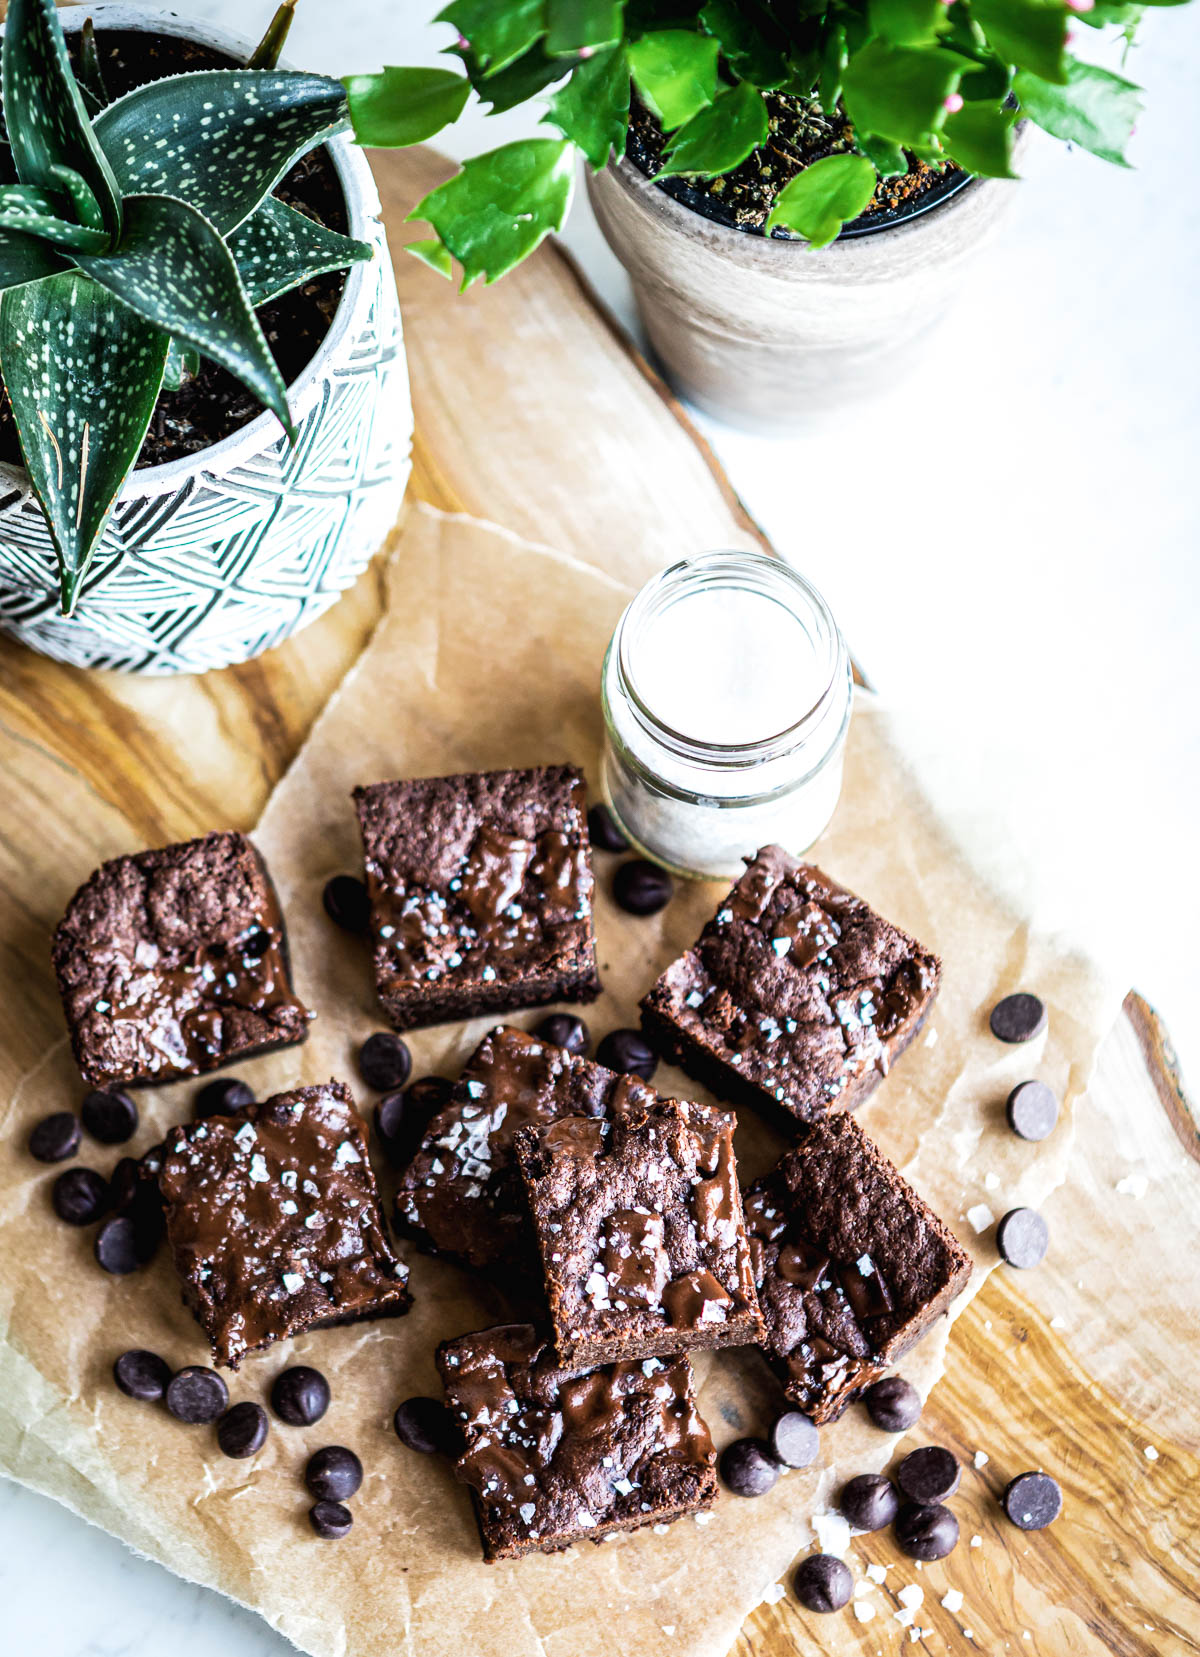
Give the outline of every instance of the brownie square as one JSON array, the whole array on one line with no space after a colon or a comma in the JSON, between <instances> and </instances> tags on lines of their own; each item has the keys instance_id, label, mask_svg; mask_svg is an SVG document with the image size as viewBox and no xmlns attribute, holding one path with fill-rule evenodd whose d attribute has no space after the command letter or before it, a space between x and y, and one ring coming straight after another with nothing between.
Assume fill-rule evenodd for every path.
<instances>
[{"instance_id":1,"label":"brownie square","mask_svg":"<svg viewBox=\"0 0 1200 1657\"><path fill-rule=\"evenodd\" d=\"M284 922L265 865L251 842L241 833L212 833L206 837L108 861L74 894L53 938L53 961L76 1060L85 1080L95 1088L161 1082L214 1070L238 1058L304 1041L311 1016L292 991Z\"/></svg>"},{"instance_id":2,"label":"brownie square","mask_svg":"<svg viewBox=\"0 0 1200 1657\"><path fill-rule=\"evenodd\" d=\"M566 766L380 783L354 791L365 855L377 993L390 1021L399 1029L558 1001L591 1001L599 992L592 913L593 887L583 773Z\"/></svg>"},{"instance_id":3,"label":"brownie square","mask_svg":"<svg viewBox=\"0 0 1200 1657\"><path fill-rule=\"evenodd\" d=\"M277 1095L228 1117L216 1116L174 1129L165 1138L160 1179L168 1238L187 1303L208 1336L216 1363L236 1369L245 1354L311 1329L408 1311L407 1268L394 1255L386 1233L361 1122L346 1086L333 1082Z\"/></svg>"},{"instance_id":4,"label":"brownie square","mask_svg":"<svg viewBox=\"0 0 1200 1657\"><path fill-rule=\"evenodd\" d=\"M560 1362L577 1370L608 1363L756 1342L764 1333L753 1281L733 1151L733 1119L725 1113L694 1103L660 1100L623 1111L612 1120L566 1116L544 1128L524 1127L516 1137L516 1153L542 1271L555 1351Z\"/></svg>"},{"instance_id":5,"label":"brownie square","mask_svg":"<svg viewBox=\"0 0 1200 1657\"><path fill-rule=\"evenodd\" d=\"M818 1424L837 1418L854 1396L879 1376L919 1339L965 1287L972 1268L967 1251L850 1116L838 1112L813 1125L795 1149L785 1153L773 1171L746 1191L744 1205L759 1300L766 1326L764 1349L784 1384L785 1394Z\"/></svg>"},{"instance_id":6,"label":"brownie square","mask_svg":"<svg viewBox=\"0 0 1200 1657\"><path fill-rule=\"evenodd\" d=\"M612 1533L665 1522L710 1507L716 1494L715 1452L706 1426L697 1411L690 1364L685 1357L616 1364L570 1378L557 1367L552 1350L529 1324L500 1326L442 1344L436 1355L448 1406L461 1427L465 1448L455 1467L459 1478L471 1487L486 1561L513 1558L535 1551L554 1552L584 1538L597 1543Z\"/></svg>"},{"instance_id":7,"label":"brownie square","mask_svg":"<svg viewBox=\"0 0 1200 1657\"><path fill-rule=\"evenodd\" d=\"M395 1227L426 1249L477 1270L498 1267L536 1286L538 1275L513 1148L517 1131L529 1125L545 1125L564 1117L608 1117L631 1105L657 1098L649 1086L634 1076L618 1074L514 1028L498 1027L487 1034L465 1068L448 1105L431 1120L419 1148L398 1182L394 1212Z\"/></svg>"},{"instance_id":8,"label":"brownie square","mask_svg":"<svg viewBox=\"0 0 1200 1657\"><path fill-rule=\"evenodd\" d=\"M659 1049L720 1098L811 1123L831 1109L854 1109L870 1094L922 1025L938 989L941 967L938 958L821 872L772 845L758 852L693 947L668 968L642 1003L643 1027Z\"/></svg>"}]
</instances>

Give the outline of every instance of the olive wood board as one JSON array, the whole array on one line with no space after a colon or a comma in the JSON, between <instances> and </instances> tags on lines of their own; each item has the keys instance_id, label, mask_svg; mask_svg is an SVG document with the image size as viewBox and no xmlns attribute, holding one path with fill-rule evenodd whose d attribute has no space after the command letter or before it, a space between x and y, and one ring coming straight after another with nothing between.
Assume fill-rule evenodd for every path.
<instances>
[{"instance_id":1,"label":"olive wood board","mask_svg":"<svg viewBox=\"0 0 1200 1657\"><path fill-rule=\"evenodd\" d=\"M914 1620L930 1632L913 1641L885 1584L874 1620L804 1614L790 1595L750 1616L734 1649L738 1657L962 1651L1171 1657L1200 1649L1200 1316L1196 1315L1200 1230L1200 1135L1158 1019L1131 991L1080 1106L1070 1176L1046 1206L1054 1244L1045 1265L1030 1274L998 1269L952 1331L946 1370L911 1441L948 1443L968 1465L955 1505L964 1536ZM449 167L431 151L374 157L396 258L416 414L414 494L444 511L469 515L635 583L681 553L715 545L766 545L704 444L655 376L602 311L566 255L549 245L501 283L462 295L398 249L421 233L404 216ZM116 813L150 846L220 826L251 827L327 699L368 640L381 606L380 570L373 567L335 609L296 639L246 666L175 684L67 669L0 638L0 774L33 746L81 784L95 804L98 841L107 838ZM30 926L29 890L42 873L63 887L49 834L45 872L11 859L0 831L0 982L23 983L25 996L0 995L0 1043L11 1053L22 1048L21 1016L28 994L53 999L42 932ZM1063 1484L1066 1509L1051 1530L1027 1537L1006 1523L995 1500L1010 1475L1041 1464ZM857 1558L896 1564L888 1533L854 1542ZM964 1594L961 1611L940 1607L947 1587Z\"/></svg>"}]
</instances>

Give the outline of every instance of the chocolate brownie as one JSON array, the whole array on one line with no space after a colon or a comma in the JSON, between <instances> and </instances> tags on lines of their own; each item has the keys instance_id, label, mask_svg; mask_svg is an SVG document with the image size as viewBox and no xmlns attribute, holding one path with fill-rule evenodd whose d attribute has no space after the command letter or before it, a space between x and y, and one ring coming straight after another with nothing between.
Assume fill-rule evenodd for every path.
<instances>
[{"instance_id":1,"label":"chocolate brownie","mask_svg":"<svg viewBox=\"0 0 1200 1657\"><path fill-rule=\"evenodd\" d=\"M465 1068L448 1105L433 1116L416 1153L399 1180L394 1211L395 1226L431 1252L452 1258L474 1269L502 1268L537 1281L538 1274L512 1145L519 1129L532 1124L544 1125L564 1117L609 1117L631 1104L653 1102L657 1096L639 1078L618 1074L514 1028L497 1027L485 1037Z\"/></svg>"},{"instance_id":2,"label":"chocolate brownie","mask_svg":"<svg viewBox=\"0 0 1200 1657\"><path fill-rule=\"evenodd\" d=\"M733 1117L697 1103L663 1100L629 1108L612 1119L567 1116L543 1128L525 1127L516 1136L515 1147L544 1282L554 1346L560 1363L580 1370L607 1363L756 1342L764 1333L753 1282L733 1151Z\"/></svg>"},{"instance_id":3,"label":"chocolate brownie","mask_svg":"<svg viewBox=\"0 0 1200 1657\"><path fill-rule=\"evenodd\" d=\"M187 1303L209 1338L216 1362L236 1369L245 1354L313 1328L408 1311L407 1269L394 1255L386 1233L361 1122L346 1086L333 1082L277 1095L227 1116L216 1116L174 1129L166 1136L160 1178L168 1238Z\"/></svg>"},{"instance_id":4,"label":"chocolate brownie","mask_svg":"<svg viewBox=\"0 0 1200 1657\"><path fill-rule=\"evenodd\" d=\"M583 776L566 766L381 783L354 791L364 847L377 992L390 1021L399 1029L558 1001L591 1001L599 992L592 913L593 888Z\"/></svg>"},{"instance_id":5,"label":"chocolate brownie","mask_svg":"<svg viewBox=\"0 0 1200 1657\"><path fill-rule=\"evenodd\" d=\"M854 1109L867 1097L920 1027L937 992L941 968L936 957L828 877L773 845L758 852L693 947L668 968L642 1003L644 1029L663 1053L721 1098L810 1123L832 1109Z\"/></svg>"},{"instance_id":6,"label":"chocolate brownie","mask_svg":"<svg viewBox=\"0 0 1200 1657\"><path fill-rule=\"evenodd\" d=\"M85 1079L95 1088L161 1082L210 1071L254 1053L303 1041L311 1016L292 991L284 922L265 865L251 842L241 833L213 833L203 838L108 861L73 896L53 940L53 960L76 1060Z\"/></svg>"},{"instance_id":7,"label":"chocolate brownie","mask_svg":"<svg viewBox=\"0 0 1200 1657\"><path fill-rule=\"evenodd\" d=\"M769 1174L746 1191L744 1205L757 1290L767 1332L763 1345L790 1398L818 1424L837 1418L855 1395L872 1383L925 1333L967 1284L971 1269L970 1255L850 1116L839 1112L815 1123Z\"/></svg>"},{"instance_id":8,"label":"chocolate brownie","mask_svg":"<svg viewBox=\"0 0 1200 1657\"><path fill-rule=\"evenodd\" d=\"M708 1430L696 1408L691 1368L686 1357L619 1363L571 1378L558 1369L552 1350L530 1325L512 1323L443 1343L436 1354L448 1405L463 1434L464 1450L456 1464L457 1476L471 1487L486 1560L493 1561L539 1551L554 1552L584 1538L598 1543L608 1534L666 1522L711 1506L716 1494L715 1454Z\"/></svg>"}]
</instances>

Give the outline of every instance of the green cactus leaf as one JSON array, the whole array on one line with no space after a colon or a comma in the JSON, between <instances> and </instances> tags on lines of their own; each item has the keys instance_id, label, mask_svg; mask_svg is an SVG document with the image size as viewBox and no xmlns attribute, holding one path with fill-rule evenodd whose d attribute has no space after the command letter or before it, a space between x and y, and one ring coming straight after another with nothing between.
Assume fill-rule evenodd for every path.
<instances>
[{"instance_id":1,"label":"green cactus leaf","mask_svg":"<svg viewBox=\"0 0 1200 1657\"><path fill-rule=\"evenodd\" d=\"M464 289L482 275L490 284L526 257L549 232L560 230L568 211L574 183L575 151L570 141L543 138L518 141L466 161L460 171L427 195L408 216L410 221L428 221L445 247L462 266Z\"/></svg>"},{"instance_id":2,"label":"green cactus leaf","mask_svg":"<svg viewBox=\"0 0 1200 1657\"><path fill-rule=\"evenodd\" d=\"M56 254L51 246L31 235L19 231L0 229L0 292L38 281L68 268L67 261Z\"/></svg>"},{"instance_id":3,"label":"green cactus leaf","mask_svg":"<svg viewBox=\"0 0 1200 1657\"><path fill-rule=\"evenodd\" d=\"M118 246L108 255L74 254L76 263L120 301L182 345L191 346L229 371L281 420L290 437L294 435L284 384L268 348L240 278L231 251L212 224L191 205L169 196L133 195L125 199L125 227Z\"/></svg>"},{"instance_id":4,"label":"green cactus leaf","mask_svg":"<svg viewBox=\"0 0 1200 1657\"><path fill-rule=\"evenodd\" d=\"M227 240L252 307L258 307L319 274L347 268L352 264L372 259L371 246L338 234L273 197L269 197Z\"/></svg>"},{"instance_id":5,"label":"green cactus leaf","mask_svg":"<svg viewBox=\"0 0 1200 1657\"><path fill-rule=\"evenodd\" d=\"M171 340L163 376L162 389L166 391L177 391L200 371L200 357L198 353L176 341Z\"/></svg>"},{"instance_id":6,"label":"green cactus leaf","mask_svg":"<svg viewBox=\"0 0 1200 1657\"><path fill-rule=\"evenodd\" d=\"M110 101L97 48L93 19L89 17L84 19L80 32L79 50L80 68L78 79L82 91L96 113Z\"/></svg>"},{"instance_id":7,"label":"green cactus leaf","mask_svg":"<svg viewBox=\"0 0 1200 1657\"><path fill-rule=\"evenodd\" d=\"M59 557L63 614L71 614L109 515L140 451L162 379L168 338L78 271L67 271L4 293L0 301L0 371L10 397L23 456Z\"/></svg>"},{"instance_id":8,"label":"green cactus leaf","mask_svg":"<svg viewBox=\"0 0 1200 1657\"><path fill-rule=\"evenodd\" d=\"M112 241L106 231L62 219L58 214L56 200L45 191L29 185L18 184L0 186L0 229L20 231L71 249L97 253L106 251Z\"/></svg>"},{"instance_id":9,"label":"green cactus leaf","mask_svg":"<svg viewBox=\"0 0 1200 1657\"><path fill-rule=\"evenodd\" d=\"M95 132L125 195L168 195L182 199L205 216L223 235L233 230L255 210L300 155L346 125L345 94L339 81L300 72L217 70L175 76L140 87L109 105L96 117Z\"/></svg>"}]
</instances>

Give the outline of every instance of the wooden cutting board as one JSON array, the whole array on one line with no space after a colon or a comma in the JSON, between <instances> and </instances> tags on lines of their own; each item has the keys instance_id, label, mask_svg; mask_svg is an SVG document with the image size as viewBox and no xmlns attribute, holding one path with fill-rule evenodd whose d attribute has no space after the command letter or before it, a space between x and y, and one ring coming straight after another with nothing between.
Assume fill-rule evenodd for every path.
<instances>
[{"instance_id":1,"label":"wooden cutting board","mask_svg":"<svg viewBox=\"0 0 1200 1657\"><path fill-rule=\"evenodd\" d=\"M999 1270L954 1328L947 1374L927 1406L918 1437L951 1445L969 1466L956 1504L964 1539L906 1629L886 1586L873 1595L874 1618L807 1616L789 1596L748 1619L736 1657L781 1657L794 1652L866 1657L903 1650L1167 1657L1200 1650L1200 1138L1160 1025L1145 1001L1131 992L1080 1111L1071 1177L1048 1208L1054 1242L1049 1261L1034 1274ZM467 513L636 582L685 550L764 543L709 451L657 378L608 321L564 253L548 246L499 285L462 296L399 249L421 232L403 217L448 168L430 151L375 157L397 263L416 413L415 494L444 510ZM324 620L257 663L176 685L65 669L0 638L0 776L33 743L90 786L99 818L115 807L150 845L223 826L250 827L326 699L360 651L379 612L378 576L370 571ZM995 1499L1013 1473L1043 1465L1063 1483L1067 1507L1053 1529L1028 1538L1005 1523ZM21 871L6 868L0 833L0 947L31 974L45 975L44 944L24 921ZM887 1564L897 1559L887 1535L855 1544L861 1556ZM16 1040L13 1009L0 1004L0 1040ZM948 1584L963 1594L961 1609L939 1604Z\"/></svg>"}]
</instances>

